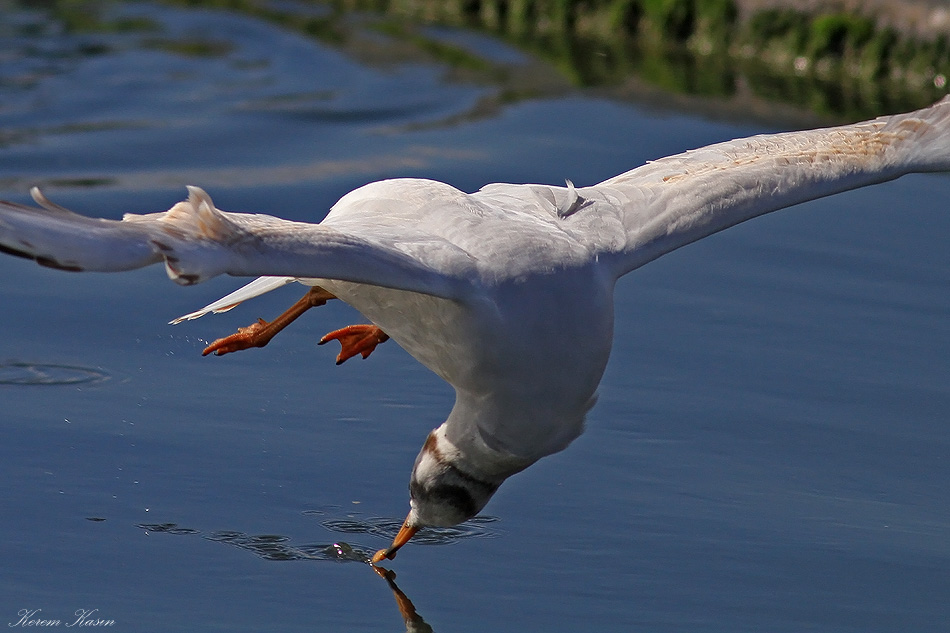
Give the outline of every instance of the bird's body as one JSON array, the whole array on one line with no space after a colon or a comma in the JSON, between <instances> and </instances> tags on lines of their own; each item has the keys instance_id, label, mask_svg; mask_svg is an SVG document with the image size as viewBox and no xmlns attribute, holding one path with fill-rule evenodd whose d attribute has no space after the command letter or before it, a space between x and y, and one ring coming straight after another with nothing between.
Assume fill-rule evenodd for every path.
<instances>
[{"instance_id":1,"label":"bird's body","mask_svg":"<svg viewBox=\"0 0 950 633\"><path fill-rule=\"evenodd\" d=\"M189 199L160 214L127 217L120 222L82 218L33 193L43 210L0 202L0 249L66 270L125 270L163 261L172 279L189 285L221 273L265 277L185 318L221 310L294 279L318 287L351 305L457 390L456 404L444 424L431 434L417 460L410 485L413 509L389 556L420 526L454 524L477 513L506 478L566 446L580 434L608 359L613 336L613 289L618 277L674 249L745 220L796 203L917 172L950 170L950 98L921 111L842 127L739 139L659 160L590 187L493 184L471 195L430 180L402 179L371 183L344 196L319 225L290 222L268 216L221 213L202 190L191 187Z\"/></svg>"},{"instance_id":2,"label":"bird's body","mask_svg":"<svg viewBox=\"0 0 950 633\"><path fill-rule=\"evenodd\" d=\"M524 466L563 448L581 432L583 420L607 362L612 339L613 278L603 274L594 252L558 227L556 208L534 199L527 186L509 185L494 187L503 196L483 191L470 196L441 183L408 179L374 183L345 196L322 224L347 229L361 224L378 227L381 215L397 236L400 227L418 221L420 234L452 244L438 264L458 270L461 275L479 278L461 301L359 284L320 279L319 284L361 312L425 365L453 386L459 395L456 407L463 410L449 428L451 437L463 442L469 433ZM405 215L393 218L383 211L391 206L389 200L410 201ZM350 199L366 201L365 210ZM567 189L544 187L559 194Z\"/></svg>"}]
</instances>

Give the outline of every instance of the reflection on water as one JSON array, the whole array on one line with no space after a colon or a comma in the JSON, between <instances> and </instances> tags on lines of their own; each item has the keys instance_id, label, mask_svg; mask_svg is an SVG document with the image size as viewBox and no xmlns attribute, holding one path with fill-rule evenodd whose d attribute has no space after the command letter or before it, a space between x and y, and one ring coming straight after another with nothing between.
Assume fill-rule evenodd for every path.
<instances>
[{"instance_id":1,"label":"reflection on water","mask_svg":"<svg viewBox=\"0 0 950 633\"><path fill-rule=\"evenodd\" d=\"M731 0L705 3L677 0L661 3L643 2L547 3L461 2L385 2L266 3L232 0L227 8L268 22L341 51L353 59L382 68L409 63L440 63L451 69L451 80L496 86L463 114L456 113L445 123L488 115L505 104L566 91L569 86L599 87L620 98L658 96L658 90L726 104L734 111L748 112L750 103L779 105L816 113L826 118L853 120L921 107L946 94L950 62L948 38L916 38L889 28L877 31L871 18L841 13L819 16L788 10L767 9L739 21ZM168 32L168 25L129 3L55 0L43 4L46 12L21 12L7 27L6 71L0 70L0 85L22 88L75 65L81 57L103 57L137 48L164 52L184 58L234 63L251 72L259 69L261 59L250 56L225 34L188 31ZM401 110L417 104L396 104L394 112L386 108L334 107L332 92L318 92L300 102L305 93L262 95L258 104L280 111L297 111L302 121L327 119L392 121ZM473 40L471 28L497 36L530 55L495 54L491 45ZM0 144L21 142L38 131L15 130L0 132ZM54 24L76 39L57 38L39 49L28 45L37 38L56 33ZM166 1L172 5L222 7L217 0ZM98 121L90 124L104 130L140 121ZM433 28L433 24L463 28Z\"/></svg>"},{"instance_id":2,"label":"reflection on water","mask_svg":"<svg viewBox=\"0 0 950 633\"><path fill-rule=\"evenodd\" d=\"M355 562L369 564L373 571L386 581L395 598L399 612L409 633L429 633L433 630L417 612L412 602L395 582L396 572L369 562L376 549L340 541L329 544L293 544L288 537L280 535L249 535L242 532L221 530L204 535L204 539L238 547L268 561L312 561ZM478 530L464 524L453 531L436 528L426 528L417 535L419 544L445 544L470 536L484 535ZM202 535L199 530L180 526L174 523L143 523L136 526L146 532L174 535ZM372 519L366 522L366 529L358 532L376 534L391 539L400 525L398 521ZM497 520L491 517L478 517L466 523L490 523ZM89 517L90 521L105 521L101 518ZM396 526L394 531L390 529L392 525Z\"/></svg>"},{"instance_id":3,"label":"reflection on water","mask_svg":"<svg viewBox=\"0 0 950 633\"><path fill-rule=\"evenodd\" d=\"M433 630L417 612L412 602L396 583L396 572L369 562L376 549L339 541L328 544L295 544L286 536L272 534L252 535L237 531L219 530L202 536L207 540L234 546L249 552L266 561L326 561L342 563L353 562L368 564L374 572L386 581L395 598L399 612L409 633L429 633ZM427 545L452 543L465 538L491 535L480 526L497 521L494 517L480 516L454 528L426 528L420 531L414 539L415 544ZM374 534L391 540L401 525L400 521L384 519L371 519L364 521L327 521L322 524L328 529L344 532ZM182 536L202 535L201 531L193 528L183 527L175 523L143 523L135 525L147 533L165 534ZM319 515L324 511L308 511L304 514ZM99 517L87 517L91 521L106 521Z\"/></svg>"},{"instance_id":4,"label":"reflection on water","mask_svg":"<svg viewBox=\"0 0 950 633\"><path fill-rule=\"evenodd\" d=\"M394 571L374 565L372 565L373 570L382 578L387 582L394 595L400 614L404 621L408 633L431 633L433 630L416 611L416 608L408 597L398 586L395 581L397 575Z\"/></svg>"},{"instance_id":5,"label":"reflection on water","mask_svg":"<svg viewBox=\"0 0 950 633\"><path fill-rule=\"evenodd\" d=\"M264 560L271 561L313 561L356 562L369 564L373 571L386 581L395 598L399 612L409 633L428 633L433 630L417 612L415 607L411 601L395 582L396 575L394 571L368 563L375 550L340 541L329 544L314 544L294 545L287 536L275 535L250 535L234 531L217 531L203 536L208 540L235 546L252 553ZM148 533L158 533L176 535L201 535L200 530L182 527L174 523L161 523L159 524L138 524L137 527ZM432 544L434 540L431 534L429 541L419 541ZM88 520L104 520L96 517ZM453 540L461 537L456 535Z\"/></svg>"},{"instance_id":6,"label":"reflection on water","mask_svg":"<svg viewBox=\"0 0 950 633\"><path fill-rule=\"evenodd\" d=\"M461 0L420 0L412 3L382 0L348 0L339 4L384 12L394 18L473 27L486 30L555 65L578 86L598 86L640 82L671 92L743 101L755 96L776 103L792 104L821 114L858 118L921 107L945 94L950 70L950 45L940 25L948 23L946 12L925 2L916 3L902 12L883 3L905 28L896 29L875 15L875 7L841 9L834 2L801 7L791 3L776 3L678 0L611 0L548 2L492 0L474 3Z\"/></svg>"}]
</instances>

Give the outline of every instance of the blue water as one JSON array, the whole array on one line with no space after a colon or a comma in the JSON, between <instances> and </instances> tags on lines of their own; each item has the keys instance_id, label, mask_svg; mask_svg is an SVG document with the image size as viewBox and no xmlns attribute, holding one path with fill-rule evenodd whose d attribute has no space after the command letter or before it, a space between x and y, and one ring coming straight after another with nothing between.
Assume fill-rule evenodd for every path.
<instances>
[{"instance_id":1,"label":"blue water","mask_svg":"<svg viewBox=\"0 0 950 633\"><path fill-rule=\"evenodd\" d=\"M389 567L420 618L435 631L945 631L950 615L950 248L950 176L913 176L762 218L673 253L628 276L618 287L615 348L586 432L567 451L542 461L504 485L479 521L408 546ZM123 631L398 631L407 628L390 585L357 559L386 544L407 509L408 472L427 432L443 420L454 400L450 389L391 342L367 359L334 367L333 351L314 345L323 333L362 318L344 305L323 306L281 334L267 348L220 358L200 358L202 345L258 318L276 316L303 290L287 287L228 313L173 327L165 323L236 288L242 280L218 279L193 288L177 288L158 267L119 275L62 273L6 256L0 260L0 624L16 624L22 609L68 624L84 608ZM654 158L716 141L781 128L780 122L713 120L566 89L512 100L495 84L459 79L444 64L422 58L365 59L249 16L138 4L112 10L152 21L150 32L65 32L44 14L18 11L0 42L0 197L26 202L28 186L39 183L54 201L102 218L163 210L184 196L184 184L203 185L221 208L317 221L342 193L371 180L396 176L430 176L470 191L494 181L590 184ZM500 43L442 28L434 34L516 69L533 61ZM213 54L187 55L167 43L213 39Z\"/></svg>"}]
</instances>

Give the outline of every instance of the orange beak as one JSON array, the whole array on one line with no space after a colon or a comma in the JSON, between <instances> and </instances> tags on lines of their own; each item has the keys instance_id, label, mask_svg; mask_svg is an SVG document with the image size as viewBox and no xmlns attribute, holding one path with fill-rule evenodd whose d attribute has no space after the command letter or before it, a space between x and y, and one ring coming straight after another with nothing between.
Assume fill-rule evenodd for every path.
<instances>
[{"instance_id":1,"label":"orange beak","mask_svg":"<svg viewBox=\"0 0 950 633\"><path fill-rule=\"evenodd\" d=\"M400 548L404 545L418 532L419 528L414 526L408 526L408 517L397 534L391 546L387 549L382 549L376 552L372 558L372 562L375 563L382 561L384 559L393 559Z\"/></svg>"}]
</instances>

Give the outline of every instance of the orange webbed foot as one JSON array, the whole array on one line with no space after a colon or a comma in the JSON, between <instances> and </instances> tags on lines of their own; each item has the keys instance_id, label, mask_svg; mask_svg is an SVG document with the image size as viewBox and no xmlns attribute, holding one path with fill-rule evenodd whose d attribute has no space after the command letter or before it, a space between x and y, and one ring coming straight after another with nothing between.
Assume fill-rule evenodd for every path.
<instances>
[{"instance_id":1,"label":"orange webbed foot","mask_svg":"<svg viewBox=\"0 0 950 633\"><path fill-rule=\"evenodd\" d=\"M267 330L269 323L259 318L258 321L246 327L239 328L237 332L226 337L217 339L202 351L202 357L210 354L221 355L246 349L265 346L273 336Z\"/></svg>"},{"instance_id":2,"label":"orange webbed foot","mask_svg":"<svg viewBox=\"0 0 950 633\"><path fill-rule=\"evenodd\" d=\"M365 359L374 351L377 345L388 340L389 336L378 327L370 324L348 326L329 333L322 337L318 344L322 345L332 340L338 340L341 344L341 351L337 357L336 364L338 365L359 354Z\"/></svg>"},{"instance_id":3,"label":"orange webbed foot","mask_svg":"<svg viewBox=\"0 0 950 633\"><path fill-rule=\"evenodd\" d=\"M259 318L257 322L247 327L239 328L236 333L217 340L203 350L203 356L213 353L217 355L221 355L254 347L265 347L275 335L311 308L323 305L329 300L335 298L333 294L315 285L299 300L283 313L270 322Z\"/></svg>"}]
</instances>

